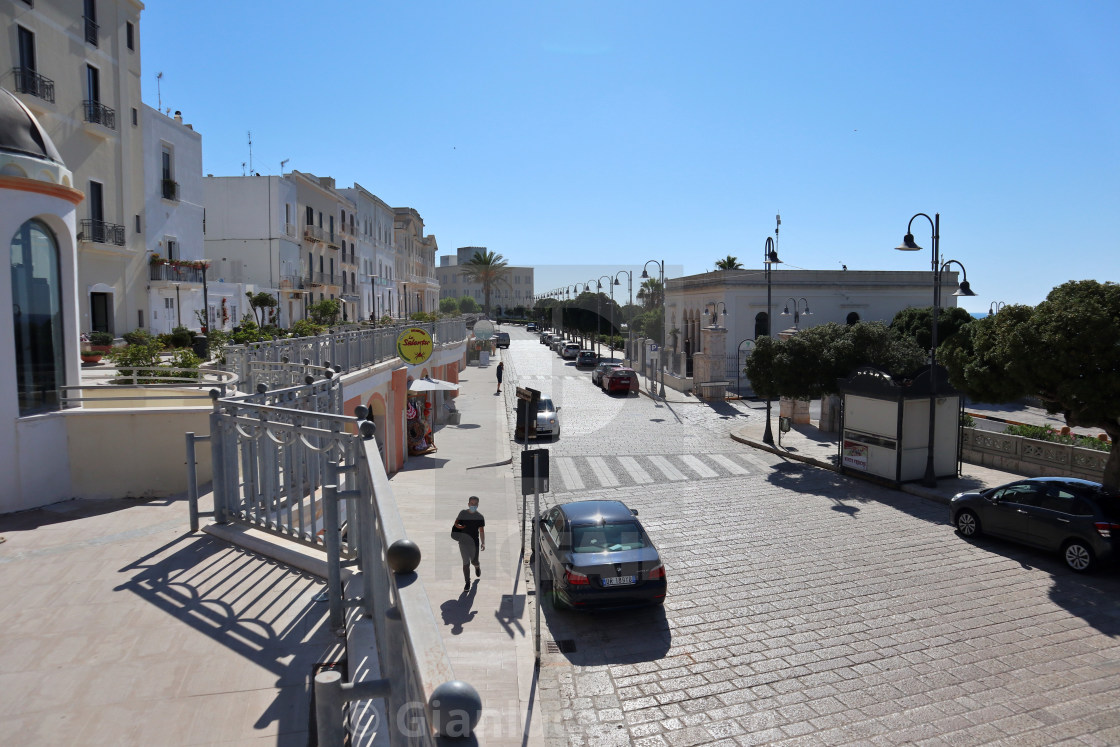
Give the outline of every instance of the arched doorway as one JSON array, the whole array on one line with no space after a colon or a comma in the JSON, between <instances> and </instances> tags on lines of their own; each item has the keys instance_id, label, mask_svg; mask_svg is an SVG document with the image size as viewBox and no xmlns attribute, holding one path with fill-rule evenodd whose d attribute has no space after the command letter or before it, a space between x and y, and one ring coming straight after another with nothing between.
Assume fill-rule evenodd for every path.
<instances>
[{"instance_id":1,"label":"arched doorway","mask_svg":"<svg viewBox=\"0 0 1120 747\"><path fill-rule=\"evenodd\" d=\"M59 409L60 405L58 387L66 382L61 283L58 244L54 234L47 225L35 218L22 224L11 241L10 248L12 305L18 399L20 416Z\"/></svg>"},{"instance_id":2,"label":"arched doorway","mask_svg":"<svg viewBox=\"0 0 1120 747\"><path fill-rule=\"evenodd\" d=\"M755 339L764 336L769 336L770 334L768 316L768 312L759 312L755 318L755 322L754 335Z\"/></svg>"}]
</instances>

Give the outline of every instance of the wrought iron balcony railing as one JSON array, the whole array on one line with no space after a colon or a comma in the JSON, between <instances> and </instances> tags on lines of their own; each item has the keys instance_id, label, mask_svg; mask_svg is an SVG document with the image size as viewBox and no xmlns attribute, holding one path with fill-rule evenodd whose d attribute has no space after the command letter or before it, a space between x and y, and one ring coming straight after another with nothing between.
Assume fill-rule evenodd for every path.
<instances>
[{"instance_id":1,"label":"wrought iron balcony railing","mask_svg":"<svg viewBox=\"0 0 1120 747\"><path fill-rule=\"evenodd\" d=\"M116 129L116 114L115 110L102 104L98 101L88 100L84 100L83 105L85 116L85 121L92 123L99 124L109 129Z\"/></svg>"},{"instance_id":2,"label":"wrought iron balcony railing","mask_svg":"<svg viewBox=\"0 0 1120 747\"><path fill-rule=\"evenodd\" d=\"M176 181L169 179L163 179L161 184L162 188L162 197L168 200L175 201L179 201L179 185Z\"/></svg>"},{"instance_id":3,"label":"wrought iron balcony railing","mask_svg":"<svg viewBox=\"0 0 1120 747\"><path fill-rule=\"evenodd\" d=\"M17 67L13 69L17 92L31 95L52 103L55 102L54 81L39 74L35 71L27 68Z\"/></svg>"},{"instance_id":4,"label":"wrought iron balcony railing","mask_svg":"<svg viewBox=\"0 0 1120 747\"><path fill-rule=\"evenodd\" d=\"M98 46L98 36L99 26L95 21L88 17L84 17L85 36L85 40L94 46Z\"/></svg>"},{"instance_id":5,"label":"wrought iron balcony railing","mask_svg":"<svg viewBox=\"0 0 1120 747\"><path fill-rule=\"evenodd\" d=\"M311 225L304 226L303 235L305 239L312 241L320 242L324 240L324 231L322 227Z\"/></svg>"},{"instance_id":6,"label":"wrought iron balcony railing","mask_svg":"<svg viewBox=\"0 0 1120 747\"><path fill-rule=\"evenodd\" d=\"M113 244L119 246L125 246L125 226L92 219L82 219L79 240L105 244Z\"/></svg>"},{"instance_id":7,"label":"wrought iron balcony railing","mask_svg":"<svg viewBox=\"0 0 1120 747\"><path fill-rule=\"evenodd\" d=\"M158 264L150 264L150 280L156 282L162 281L177 282L204 283L204 276L201 268L176 264L171 261Z\"/></svg>"},{"instance_id":8,"label":"wrought iron balcony railing","mask_svg":"<svg viewBox=\"0 0 1120 747\"><path fill-rule=\"evenodd\" d=\"M305 280L302 276L282 275L280 281L279 288L286 290L294 290L303 289L305 286Z\"/></svg>"},{"instance_id":9,"label":"wrought iron balcony railing","mask_svg":"<svg viewBox=\"0 0 1120 747\"><path fill-rule=\"evenodd\" d=\"M317 285L338 285L338 276L328 272L315 272L313 275L313 283Z\"/></svg>"}]
</instances>

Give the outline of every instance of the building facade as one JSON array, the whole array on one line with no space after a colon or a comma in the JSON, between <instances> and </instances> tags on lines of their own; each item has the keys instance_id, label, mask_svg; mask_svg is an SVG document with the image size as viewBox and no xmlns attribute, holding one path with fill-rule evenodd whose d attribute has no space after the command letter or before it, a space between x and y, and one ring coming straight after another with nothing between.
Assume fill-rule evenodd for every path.
<instances>
[{"instance_id":1,"label":"building facade","mask_svg":"<svg viewBox=\"0 0 1120 747\"><path fill-rule=\"evenodd\" d=\"M438 312L439 288L435 274L435 257L439 247L434 235L425 236L423 219L415 209L407 207L398 207L394 210L394 240L397 251L395 261L398 278L397 285L399 296L398 315L404 319L416 312Z\"/></svg>"},{"instance_id":2,"label":"building facade","mask_svg":"<svg viewBox=\"0 0 1120 747\"><path fill-rule=\"evenodd\" d=\"M73 185L86 195L78 208L78 299L82 331L105 331L118 335L147 323L147 278L142 155L140 20L143 4L134 0L12 0L0 4L0 60L5 61L0 85L11 90L33 112L73 172Z\"/></svg>"},{"instance_id":3,"label":"building facade","mask_svg":"<svg viewBox=\"0 0 1120 747\"><path fill-rule=\"evenodd\" d=\"M436 278L440 288L439 297L458 299L469 295L482 307L485 301L482 285L471 280L461 272L460 266L468 263L476 252L486 253L486 247L458 247L455 255L445 255L440 257L440 263L436 270ZM509 314L519 307L532 308L534 301L534 268L530 267L507 265L504 280L493 286L491 292L491 306L495 314Z\"/></svg>"},{"instance_id":4,"label":"building facade","mask_svg":"<svg viewBox=\"0 0 1120 747\"><path fill-rule=\"evenodd\" d=\"M356 318L376 320L386 315L392 315L394 292L395 249L393 242L393 226L394 214L392 208L377 196L355 182L354 187L338 190L353 204L356 214L358 258L357 275L359 304Z\"/></svg>"},{"instance_id":5,"label":"building facade","mask_svg":"<svg viewBox=\"0 0 1120 747\"><path fill-rule=\"evenodd\" d=\"M297 171L285 175L295 183L297 193L296 226L300 242L301 263L308 292L304 301L315 303L328 299L342 300L344 319L353 319L357 312L356 289L352 289L351 277L356 281L356 239L346 217L354 212L354 204L336 189L334 179ZM345 294L347 299L340 298Z\"/></svg>"}]
</instances>

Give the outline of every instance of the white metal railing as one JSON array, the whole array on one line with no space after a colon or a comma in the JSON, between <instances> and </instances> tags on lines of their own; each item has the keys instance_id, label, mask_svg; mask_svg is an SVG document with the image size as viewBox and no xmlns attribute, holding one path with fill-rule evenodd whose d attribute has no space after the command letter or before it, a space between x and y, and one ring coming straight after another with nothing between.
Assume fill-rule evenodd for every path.
<instances>
[{"instance_id":1,"label":"white metal railing","mask_svg":"<svg viewBox=\"0 0 1120 747\"><path fill-rule=\"evenodd\" d=\"M212 391L217 391L220 396L234 395L239 378L235 373L218 369L194 369L159 367L123 367L119 369L107 368L94 372L83 369L81 385L65 385L59 387L62 408L74 407L84 403L121 401L126 402L176 400L197 400L200 405L209 403ZM194 394L184 392L193 389L199 390Z\"/></svg>"}]
</instances>

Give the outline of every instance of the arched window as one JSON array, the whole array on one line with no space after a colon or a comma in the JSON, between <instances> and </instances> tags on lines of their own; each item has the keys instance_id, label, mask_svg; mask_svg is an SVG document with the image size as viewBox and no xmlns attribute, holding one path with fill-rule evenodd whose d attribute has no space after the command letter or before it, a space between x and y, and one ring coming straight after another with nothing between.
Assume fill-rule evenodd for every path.
<instances>
[{"instance_id":1,"label":"arched window","mask_svg":"<svg viewBox=\"0 0 1120 747\"><path fill-rule=\"evenodd\" d=\"M763 336L769 336L768 314L765 312L759 312L755 318L755 333L754 335L756 339Z\"/></svg>"},{"instance_id":2,"label":"arched window","mask_svg":"<svg viewBox=\"0 0 1120 747\"><path fill-rule=\"evenodd\" d=\"M852 312L847 315L846 320L847 325L853 325L859 322L860 320L859 314L855 312Z\"/></svg>"},{"instance_id":3,"label":"arched window","mask_svg":"<svg viewBox=\"0 0 1120 747\"><path fill-rule=\"evenodd\" d=\"M40 221L34 219L23 223L11 241L11 285L18 399L21 416L59 409L60 403L58 387L66 382L63 337L62 297L59 265L58 245L52 231Z\"/></svg>"}]
</instances>

